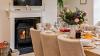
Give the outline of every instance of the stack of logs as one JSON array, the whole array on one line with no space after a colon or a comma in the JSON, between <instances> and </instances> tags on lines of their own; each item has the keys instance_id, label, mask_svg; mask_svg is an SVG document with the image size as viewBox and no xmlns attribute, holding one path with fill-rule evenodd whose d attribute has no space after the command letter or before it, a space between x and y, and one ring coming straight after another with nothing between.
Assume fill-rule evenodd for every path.
<instances>
[{"instance_id":1,"label":"stack of logs","mask_svg":"<svg viewBox=\"0 0 100 56\"><path fill-rule=\"evenodd\" d=\"M9 46L8 42L4 41L5 42L1 42L0 45L0 56L8 56Z\"/></svg>"}]
</instances>

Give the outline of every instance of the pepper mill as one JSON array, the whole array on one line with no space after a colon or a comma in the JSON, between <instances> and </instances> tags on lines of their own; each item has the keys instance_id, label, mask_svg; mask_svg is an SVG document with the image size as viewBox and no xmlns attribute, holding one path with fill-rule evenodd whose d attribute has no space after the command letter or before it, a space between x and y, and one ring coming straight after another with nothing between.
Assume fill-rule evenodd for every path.
<instances>
[{"instance_id":1,"label":"pepper mill","mask_svg":"<svg viewBox=\"0 0 100 56\"><path fill-rule=\"evenodd\" d=\"M76 39L80 39L81 37L81 30L76 30L76 34L75 35Z\"/></svg>"}]
</instances>

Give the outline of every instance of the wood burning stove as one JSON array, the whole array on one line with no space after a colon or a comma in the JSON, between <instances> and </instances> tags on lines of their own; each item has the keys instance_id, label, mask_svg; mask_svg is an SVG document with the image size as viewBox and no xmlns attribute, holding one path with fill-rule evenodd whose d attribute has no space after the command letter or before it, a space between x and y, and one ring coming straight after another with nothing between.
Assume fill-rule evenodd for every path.
<instances>
[{"instance_id":1,"label":"wood burning stove","mask_svg":"<svg viewBox=\"0 0 100 56\"><path fill-rule=\"evenodd\" d=\"M32 27L36 28L36 24L39 23L40 23L40 18L38 17L35 17L31 18L16 18L15 23L15 49L18 49L20 52L20 54L25 54L26 53L33 52L32 43L30 32L30 28Z\"/></svg>"}]
</instances>

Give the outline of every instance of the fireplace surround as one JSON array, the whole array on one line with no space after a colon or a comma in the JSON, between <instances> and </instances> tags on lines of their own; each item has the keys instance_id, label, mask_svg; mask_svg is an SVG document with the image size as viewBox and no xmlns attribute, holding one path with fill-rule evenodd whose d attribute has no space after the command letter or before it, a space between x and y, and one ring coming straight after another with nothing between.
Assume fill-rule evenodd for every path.
<instances>
[{"instance_id":1,"label":"fireplace surround","mask_svg":"<svg viewBox=\"0 0 100 56\"><path fill-rule=\"evenodd\" d=\"M24 20L25 21L26 20L26 21L34 21L33 23L34 26L36 22L36 21L41 22L42 19L42 13L41 10L38 9L34 11L12 11L10 12L9 20L10 20L10 35L11 35L11 38L10 38L10 47L13 50L18 48L18 46L17 47L15 45L16 42L15 43L16 35L15 33L16 31L15 28L17 27L15 26L16 25L16 21L21 21L21 20ZM18 27L19 28L23 27L21 25L24 25L24 29L28 27L26 27L27 25L23 23L21 23L21 25L18 25L22 27ZM22 53L23 54L23 53L29 53L29 52L32 52L29 50L29 52L24 52ZM26 49L32 49L32 48L28 47ZM33 27L36 28L36 26ZM35 11L37 11L36 13ZM21 29L20 31L22 31ZM25 50L25 48L23 48ZM24 31L23 31L24 34ZM35 20L35 21L34 21ZM32 26L31 27L32 27ZM21 34L21 33L20 33ZM26 40L27 41L27 40Z\"/></svg>"}]
</instances>

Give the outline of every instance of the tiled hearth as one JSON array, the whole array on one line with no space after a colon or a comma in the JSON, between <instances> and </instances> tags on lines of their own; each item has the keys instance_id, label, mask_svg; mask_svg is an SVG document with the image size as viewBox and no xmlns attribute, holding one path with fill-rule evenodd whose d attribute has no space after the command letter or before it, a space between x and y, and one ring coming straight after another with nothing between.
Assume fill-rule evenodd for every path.
<instances>
[{"instance_id":1,"label":"tiled hearth","mask_svg":"<svg viewBox=\"0 0 100 56\"><path fill-rule=\"evenodd\" d=\"M34 53L26 53L28 54L19 55L22 56L35 56Z\"/></svg>"}]
</instances>

